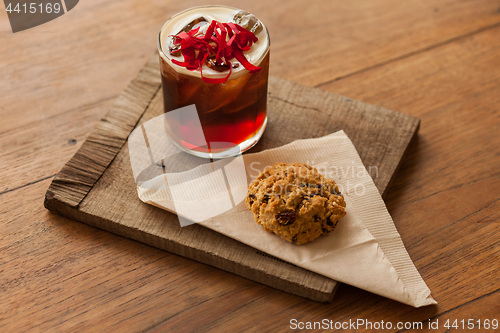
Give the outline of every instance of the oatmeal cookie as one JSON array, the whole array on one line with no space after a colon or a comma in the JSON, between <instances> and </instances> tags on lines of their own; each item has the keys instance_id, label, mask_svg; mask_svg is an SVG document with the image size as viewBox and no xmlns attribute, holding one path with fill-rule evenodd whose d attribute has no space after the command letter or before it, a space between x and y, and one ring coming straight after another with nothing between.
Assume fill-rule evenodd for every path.
<instances>
[{"instance_id":1,"label":"oatmeal cookie","mask_svg":"<svg viewBox=\"0 0 500 333\"><path fill-rule=\"evenodd\" d=\"M305 244L324 234L331 232L335 227L338 221L346 214L345 209L346 204L343 197L334 181L323 177L315 168L301 163L286 164L281 162L267 168L250 184L248 194L246 198L246 206L253 213L255 221L263 226L266 231L272 232L287 241L298 244Z\"/></svg>"}]
</instances>

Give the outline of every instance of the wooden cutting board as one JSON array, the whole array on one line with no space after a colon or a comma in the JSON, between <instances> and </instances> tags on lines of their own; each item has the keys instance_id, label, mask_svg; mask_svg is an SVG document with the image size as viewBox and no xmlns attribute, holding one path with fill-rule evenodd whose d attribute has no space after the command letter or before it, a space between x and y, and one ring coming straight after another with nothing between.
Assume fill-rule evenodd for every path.
<instances>
[{"instance_id":1,"label":"wooden cutting board","mask_svg":"<svg viewBox=\"0 0 500 333\"><path fill-rule=\"evenodd\" d=\"M186 257L214 266L281 290L319 301L327 302L332 301L338 282L282 261L199 225L192 225L181 228L175 215L144 203L138 199L129 159L127 137L136 126L162 113L163 105L158 60L155 54L119 97L115 104L100 122L72 158L55 177L46 193L45 207L59 214L150 245ZM297 139L319 137L343 129L353 142L381 194L385 193L411 140L418 131L419 119L313 88L271 77L269 83L268 116L268 126L261 140L250 152L254 152L283 145Z\"/></svg>"}]
</instances>

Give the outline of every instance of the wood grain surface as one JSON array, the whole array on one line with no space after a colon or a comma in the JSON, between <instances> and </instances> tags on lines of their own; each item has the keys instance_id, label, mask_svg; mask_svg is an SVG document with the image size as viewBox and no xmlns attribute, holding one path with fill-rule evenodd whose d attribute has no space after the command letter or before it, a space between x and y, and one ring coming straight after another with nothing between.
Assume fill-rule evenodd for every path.
<instances>
[{"instance_id":1,"label":"wood grain surface","mask_svg":"<svg viewBox=\"0 0 500 333\"><path fill-rule=\"evenodd\" d=\"M385 200L409 253L439 304L417 310L343 284L331 305L320 304L276 290L226 272L51 214L43 206L44 195L53 177L69 159L149 57L162 22L172 14L202 1L136 0L111 1L83 0L69 13L39 27L12 34L5 12L0 10L0 116L0 294L0 330L7 332L32 331L280 331L290 331L290 320L308 321L331 320L338 322L360 319L395 323L439 321L442 325L434 332L446 332L445 319L500 319L498 222L500 215L500 119L498 110L500 91L500 3L496 0L395 1L289 1L273 2L256 0L243 6L260 17L270 30L272 45L271 74L412 115L422 120L420 131ZM236 0L221 3L242 7Z\"/></svg>"}]
</instances>

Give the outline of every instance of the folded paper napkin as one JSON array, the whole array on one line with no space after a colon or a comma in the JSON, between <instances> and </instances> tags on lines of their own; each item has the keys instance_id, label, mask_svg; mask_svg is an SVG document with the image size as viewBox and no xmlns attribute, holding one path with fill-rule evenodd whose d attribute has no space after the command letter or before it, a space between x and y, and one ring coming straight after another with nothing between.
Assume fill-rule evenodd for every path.
<instances>
[{"instance_id":1,"label":"folded paper napkin","mask_svg":"<svg viewBox=\"0 0 500 333\"><path fill-rule=\"evenodd\" d=\"M293 264L333 279L415 307L419 307L436 303L408 254L380 195L370 175L365 168L353 144L343 130L321 138L298 140L284 146L257 153L243 155L229 163L223 160L199 166L188 171L177 173L164 172L138 182L138 196L144 202L165 209L269 254ZM291 244L266 231L254 221L252 213L245 207L244 198L247 192L247 184L255 178L259 172L278 162L288 163L297 162L315 166L322 175L334 180L339 186L347 204L345 217L341 219L334 231L305 245ZM226 191L213 190L221 187L217 179L226 179L222 183ZM205 209L191 209L193 203ZM214 208L211 213L206 213L209 207ZM228 183L232 189L227 190ZM214 171L226 170L222 173Z\"/></svg>"}]
</instances>

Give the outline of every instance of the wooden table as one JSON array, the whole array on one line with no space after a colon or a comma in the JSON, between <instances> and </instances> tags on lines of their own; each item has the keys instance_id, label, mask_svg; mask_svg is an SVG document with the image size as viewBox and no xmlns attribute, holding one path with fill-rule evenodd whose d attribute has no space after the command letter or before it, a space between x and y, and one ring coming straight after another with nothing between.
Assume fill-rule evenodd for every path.
<instances>
[{"instance_id":1,"label":"wooden table","mask_svg":"<svg viewBox=\"0 0 500 333\"><path fill-rule=\"evenodd\" d=\"M169 16L201 1L108 1L86 0L62 17L33 29L13 34L4 11L0 11L0 158L0 328L1 332L38 331L173 331L285 331L295 327L293 319L303 323L326 320L341 324L363 319L372 323L389 322L394 326L386 332L402 330L396 323L420 323L428 330L429 322L439 323L439 332L446 331L445 323L473 319L476 330L488 320L500 319L498 220L500 216L500 3L496 0L465 1L455 0L431 1L412 0L350 1L256 1L244 6L264 21L271 32L272 48L271 74L412 115L422 120L418 138L411 146L385 201L409 253L439 305L417 309L342 284L332 304L323 304L297 297L205 265L49 213L43 206L44 194L53 177L78 148L96 123L156 49L156 32ZM241 8L235 0L223 3Z\"/></svg>"}]
</instances>

